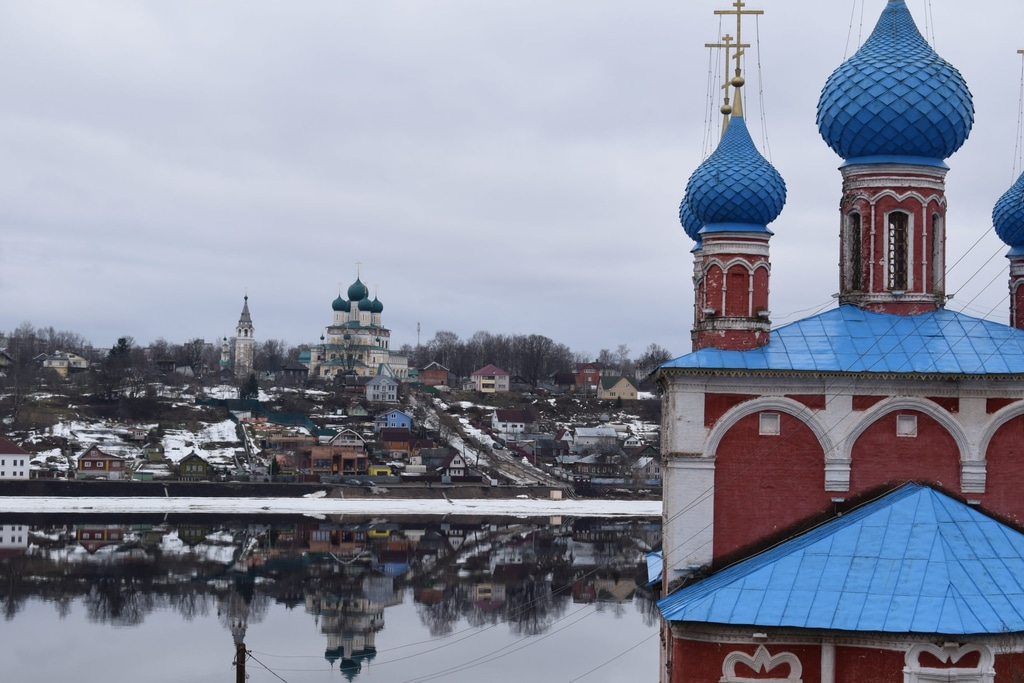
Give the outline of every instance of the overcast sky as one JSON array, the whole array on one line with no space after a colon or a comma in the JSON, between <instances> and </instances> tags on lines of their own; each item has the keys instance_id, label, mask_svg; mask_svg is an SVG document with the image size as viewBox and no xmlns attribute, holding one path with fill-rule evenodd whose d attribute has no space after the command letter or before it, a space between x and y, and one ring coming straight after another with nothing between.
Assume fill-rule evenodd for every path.
<instances>
[{"instance_id":1,"label":"overcast sky","mask_svg":"<svg viewBox=\"0 0 1024 683\"><path fill-rule=\"evenodd\" d=\"M307 0L291 3L258 0L33 2L0 3L0 331L25 322L78 332L101 348L127 333L143 345L161 336L173 342L232 335L247 290L257 338L313 343L331 320L331 302L357 275L379 296L394 345L427 341L439 330L545 335L581 353L627 344L636 356L652 341L679 355L690 351L692 244L678 224L677 209L685 182L705 153L709 43L735 27L712 14L729 0ZM767 14L745 26L745 37L761 45L748 59L747 120L762 152L761 88L772 160L788 183L789 201L773 228L771 314L776 325L831 306L838 287L839 161L817 134L814 109L825 78L866 38L887 1L867 0L861 29L861 0L749 1ZM973 91L978 116L970 140L949 162L948 261L950 269L951 308L1006 321L1006 248L991 231L990 209L1014 178L1024 3L908 0L909 7L942 56L959 68Z\"/></svg>"}]
</instances>

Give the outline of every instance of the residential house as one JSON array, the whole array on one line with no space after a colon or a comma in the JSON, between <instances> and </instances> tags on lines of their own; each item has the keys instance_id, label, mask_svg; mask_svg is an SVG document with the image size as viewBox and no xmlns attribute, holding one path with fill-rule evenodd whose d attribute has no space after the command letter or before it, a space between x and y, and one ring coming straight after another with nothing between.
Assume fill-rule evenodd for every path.
<instances>
[{"instance_id":1,"label":"residential house","mask_svg":"<svg viewBox=\"0 0 1024 683\"><path fill-rule=\"evenodd\" d=\"M6 350L0 350L0 376L5 375L7 368L13 364L14 360L9 354Z\"/></svg>"},{"instance_id":2,"label":"residential house","mask_svg":"<svg viewBox=\"0 0 1024 683\"><path fill-rule=\"evenodd\" d=\"M103 547L114 545L119 545L124 541L125 527L114 525L87 524L76 526L76 539L79 543L89 554L93 554Z\"/></svg>"},{"instance_id":3,"label":"residential house","mask_svg":"<svg viewBox=\"0 0 1024 683\"><path fill-rule=\"evenodd\" d=\"M495 432L502 438L506 440L516 440L526 431L527 425L533 420L528 411L520 409L497 409L492 413L491 428Z\"/></svg>"},{"instance_id":4,"label":"residential house","mask_svg":"<svg viewBox=\"0 0 1024 683\"><path fill-rule=\"evenodd\" d=\"M372 403L397 403L399 382L393 378L383 375L377 375L367 382L365 386L366 400Z\"/></svg>"},{"instance_id":5,"label":"residential house","mask_svg":"<svg viewBox=\"0 0 1024 683\"><path fill-rule=\"evenodd\" d=\"M379 436L383 450L391 456L402 457L407 457L410 453L413 438L409 428L385 428L380 431Z\"/></svg>"},{"instance_id":6,"label":"residential house","mask_svg":"<svg viewBox=\"0 0 1024 683\"><path fill-rule=\"evenodd\" d=\"M29 476L31 454L24 450L8 439L0 438L0 480L27 480Z\"/></svg>"},{"instance_id":7,"label":"residential house","mask_svg":"<svg viewBox=\"0 0 1024 683\"><path fill-rule=\"evenodd\" d=\"M635 434L629 433L626 437L622 444L623 449L627 451L635 450L640 448L644 445L642 439Z\"/></svg>"},{"instance_id":8,"label":"residential house","mask_svg":"<svg viewBox=\"0 0 1024 683\"><path fill-rule=\"evenodd\" d=\"M411 430L413 422L412 417L403 411L396 409L378 414L374 419L374 431L379 433L381 429L388 428L403 428Z\"/></svg>"},{"instance_id":9,"label":"residential house","mask_svg":"<svg viewBox=\"0 0 1024 683\"><path fill-rule=\"evenodd\" d=\"M596 362L582 364L577 368L574 376L576 389L580 391L585 391L591 393L596 393L598 387L602 376L613 374L613 371L606 368L601 364Z\"/></svg>"},{"instance_id":10,"label":"residential house","mask_svg":"<svg viewBox=\"0 0 1024 683\"><path fill-rule=\"evenodd\" d=\"M347 416L351 418L364 418L369 417L369 411L359 403L356 403L349 406L346 412Z\"/></svg>"},{"instance_id":11,"label":"residential house","mask_svg":"<svg viewBox=\"0 0 1024 683\"><path fill-rule=\"evenodd\" d=\"M451 386L451 373L449 369L435 361L423 368L419 370L419 379L421 383L427 386Z\"/></svg>"},{"instance_id":12,"label":"residential house","mask_svg":"<svg viewBox=\"0 0 1024 683\"><path fill-rule=\"evenodd\" d=\"M125 478L127 461L120 457L104 453L96 446L92 446L78 458L75 477L79 479L102 479L119 480Z\"/></svg>"},{"instance_id":13,"label":"residential house","mask_svg":"<svg viewBox=\"0 0 1024 683\"><path fill-rule=\"evenodd\" d=\"M601 376L600 380L597 387L597 398L600 400L614 400L618 399L627 400L636 400L638 396L638 388L630 379L620 376Z\"/></svg>"},{"instance_id":14,"label":"residential house","mask_svg":"<svg viewBox=\"0 0 1024 683\"><path fill-rule=\"evenodd\" d=\"M41 360L41 364L43 368L52 370L62 377L66 378L70 374L84 371L88 369L89 363L87 359L75 353L59 351L53 354L44 355Z\"/></svg>"},{"instance_id":15,"label":"residential house","mask_svg":"<svg viewBox=\"0 0 1024 683\"><path fill-rule=\"evenodd\" d=\"M594 453L577 459L572 466L573 473L577 478L588 479L619 479L624 477L626 473L622 457L618 454L600 453Z\"/></svg>"},{"instance_id":16,"label":"residential house","mask_svg":"<svg viewBox=\"0 0 1024 683\"><path fill-rule=\"evenodd\" d=\"M606 451L618 448L619 444L617 431L612 427L602 426L596 427L579 427L574 430L573 446L571 450L578 453L583 452Z\"/></svg>"},{"instance_id":17,"label":"residential house","mask_svg":"<svg viewBox=\"0 0 1024 683\"><path fill-rule=\"evenodd\" d=\"M209 462L197 454L193 451L179 461L178 466L179 479L186 481L196 481L207 480L210 478L211 470Z\"/></svg>"},{"instance_id":18,"label":"residential house","mask_svg":"<svg viewBox=\"0 0 1024 683\"><path fill-rule=\"evenodd\" d=\"M148 428L140 426L133 426L128 429L126 436L127 440L141 442L146 440L149 430Z\"/></svg>"},{"instance_id":19,"label":"residential house","mask_svg":"<svg viewBox=\"0 0 1024 683\"><path fill-rule=\"evenodd\" d=\"M488 365L473 372L471 376L471 383L474 390L484 393L492 393L505 392L509 391L510 385L509 381L510 379L509 373L504 370L493 365Z\"/></svg>"},{"instance_id":20,"label":"residential house","mask_svg":"<svg viewBox=\"0 0 1024 683\"><path fill-rule=\"evenodd\" d=\"M640 458L634 463L633 468L634 480L646 486L652 486L659 487L662 485L661 462L660 457L645 456Z\"/></svg>"},{"instance_id":21,"label":"residential house","mask_svg":"<svg viewBox=\"0 0 1024 683\"><path fill-rule=\"evenodd\" d=\"M161 442L152 441L142 446L142 451L145 458L150 462L159 462L163 460L165 455L165 449Z\"/></svg>"},{"instance_id":22,"label":"residential house","mask_svg":"<svg viewBox=\"0 0 1024 683\"><path fill-rule=\"evenodd\" d=\"M468 466L464 457L457 452L453 452L444 462L439 470L439 472L443 478L460 478L468 475Z\"/></svg>"},{"instance_id":23,"label":"residential house","mask_svg":"<svg viewBox=\"0 0 1024 683\"><path fill-rule=\"evenodd\" d=\"M339 432L325 445L318 445L306 450L309 457L309 469L312 474L323 476L362 475L367 473L369 459L365 442L357 433L350 429L344 429Z\"/></svg>"},{"instance_id":24,"label":"residential house","mask_svg":"<svg viewBox=\"0 0 1024 683\"><path fill-rule=\"evenodd\" d=\"M575 388L576 382L576 373L571 371L562 370L554 373L550 376L549 380L552 384L569 389Z\"/></svg>"},{"instance_id":25,"label":"residential house","mask_svg":"<svg viewBox=\"0 0 1024 683\"><path fill-rule=\"evenodd\" d=\"M308 378L309 374L308 368L304 365L296 361L291 361L281 366L279 375L282 381L287 384L292 385L300 384Z\"/></svg>"}]
</instances>

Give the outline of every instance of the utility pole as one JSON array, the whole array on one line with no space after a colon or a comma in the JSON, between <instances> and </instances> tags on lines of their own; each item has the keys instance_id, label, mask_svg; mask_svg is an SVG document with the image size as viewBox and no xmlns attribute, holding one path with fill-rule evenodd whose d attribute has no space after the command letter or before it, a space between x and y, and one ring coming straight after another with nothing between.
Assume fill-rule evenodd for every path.
<instances>
[{"instance_id":1,"label":"utility pole","mask_svg":"<svg viewBox=\"0 0 1024 683\"><path fill-rule=\"evenodd\" d=\"M246 679L245 666L247 655L244 643L244 638L246 631L246 623L242 620L237 620L232 623L231 630L236 649L233 664L236 671L236 683L245 683Z\"/></svg>"}]
</instances>

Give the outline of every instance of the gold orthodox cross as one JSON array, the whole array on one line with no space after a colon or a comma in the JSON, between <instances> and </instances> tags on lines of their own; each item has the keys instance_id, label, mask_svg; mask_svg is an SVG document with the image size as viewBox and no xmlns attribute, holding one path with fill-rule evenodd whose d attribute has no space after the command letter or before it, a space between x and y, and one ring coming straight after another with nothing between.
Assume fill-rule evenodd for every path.
<instances>
[{"instance_id":1,"label":"gold orthodox cross","mask_svg":"<svg viewBox=\"0 0 1024 683\"><path fill-rule=\"evenodd\" d=\"M742 20L744 15L764 15L764 10L743 9L747 4L742 0L736 0L733 4L734 9L728 10L715 10L714 15L736 15L736 49L733 57L736 63L734 77L730 80L728 74L729 59L727 50L726 69L726 82L724 86L727 92L730 85L736 88L735 103L732 107L728 106L728 97L722 110L725 117L723 125L723 136L729 119L730 114L743 117L742 102L739 89L743 86L744 82L742 75L742 63L741 59L750 45L742 43Z\"/></svg>"},{"instance_id":2,"label":"gold orthodox cross","mask_svg":"<svg viewBox=\"0 0 1024 683\"><path fill-rule=\"evenodd\" d=\"M743 9L747 4L741 0L736 0L733 4L734 9L728 10L715 10L714 15L735 15L737 24L736 33L736 40L740 48L735 55L736 63L736 76L742 76L740 57L743 55L743 47L749 47L749 45L742 45L742 19L744 15L760 15L764 14L764 10L755 10Z\"/></svg>"},{"instance_id":3,"label":"gold orthodox cross","mask_svg":"<svg viewBox=\"0 0 1024 683\"><path fill-rule=\"evenodd\" d=\"M724 100L721 110L724 118L722 132L724 134L726 128L733 110L730 104L729 88L731 84L729 75L730 67L730 62L733 57L732 53L735 50L737 54L742 54L743 48L750 47L749 45L735 42L731 35L726 34L719 43L706 43L705 47L713 49L725 49L725 77L722 87L725 91Z\"/></svg>"}]
</instances>

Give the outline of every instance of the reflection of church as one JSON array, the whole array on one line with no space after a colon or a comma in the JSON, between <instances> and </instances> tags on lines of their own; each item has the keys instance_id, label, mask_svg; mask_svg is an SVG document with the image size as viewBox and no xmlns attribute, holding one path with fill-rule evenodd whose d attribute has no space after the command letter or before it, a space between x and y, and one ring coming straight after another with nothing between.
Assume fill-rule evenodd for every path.
<instances>
[{"instance_id":1,"label":"reflection of church","mask_svg":"<svg viewBox=\"0 0 1024 683\"><path fill-rule=\"evenodd\" d=\"M401 381L408 377L408 361L406 357L391 350L391 331L382 325L383 305L377 297L370 298L367 286L358 278L347 290L348 300L340 295L332 302L333 319L319 343L300 356L299 361L308 367L311 377L334 377L348 375L362 377L389 376Z\"/></svg>"},{"instance_id":2,"label":"reflection of church","mask_svg":"<svg viewBox=\"0 0 1024 683\"><path fill-rule=\"evenodd\" d=\"M821 683L1016 680L1024 674L1024 501L1024 331L1024 288L1024 179L998 203L994 216L998 235L1012 248L1010 326L947 310L945 161L968 139L974 112L971 94L959 72L939 56L921 35L904 0L889 0L870 39L827 80L818 103L818 130L841 159L839 307L776 329L769 325L769 225L780 215L787 195L781 176L755 148L742 117L741 27L744 2L736 1L737 33L722 40L737 68L726 77L736 94L719 147L691 176L680 211L683 226L696 243L694 351L661 366L656 373L664 394L664 570L662 682L808 681Z\"/></svg>"}]
</instances>

